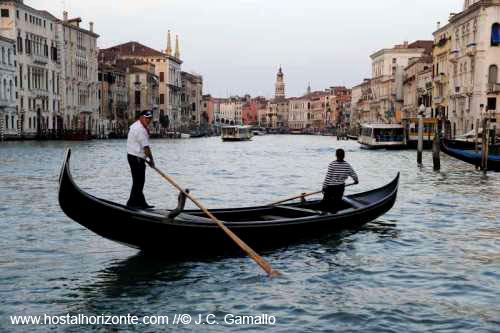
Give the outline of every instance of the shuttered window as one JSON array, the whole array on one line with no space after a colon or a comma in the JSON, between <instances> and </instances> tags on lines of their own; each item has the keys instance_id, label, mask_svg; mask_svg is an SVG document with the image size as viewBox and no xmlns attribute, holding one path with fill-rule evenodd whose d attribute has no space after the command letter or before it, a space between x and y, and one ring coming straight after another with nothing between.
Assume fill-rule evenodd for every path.
<instances>
[{"instance_id":1,"label":"shuttered window","mask_svg":"<svg viewBox=\"0 0 500 333\"><path fill-rule=\"evenodd\" d=\"M499 46L500 44L500 25L499 23L495 23L492 27L491 40L491 45L494 46Z\"/></svg>"}]
</instances>

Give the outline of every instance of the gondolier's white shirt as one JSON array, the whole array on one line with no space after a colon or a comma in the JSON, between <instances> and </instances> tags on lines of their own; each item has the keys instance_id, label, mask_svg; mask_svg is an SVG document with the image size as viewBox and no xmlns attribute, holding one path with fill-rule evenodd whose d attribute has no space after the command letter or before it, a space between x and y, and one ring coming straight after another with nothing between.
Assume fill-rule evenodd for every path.
<instances>
[{"instance_id":1,"label":"gondolier's white shirt","mask_svg":"<svg viewBox=\"0 0 500 333\"><path fill-rule=\"evenodd\" d=\"M141 158L146 160L146 156L144 152L144 147L149 146L149 135L147 131L141 123L140 120L135 121L130 127L127 140L127 153Z\"/></svg>"}]
</instances>

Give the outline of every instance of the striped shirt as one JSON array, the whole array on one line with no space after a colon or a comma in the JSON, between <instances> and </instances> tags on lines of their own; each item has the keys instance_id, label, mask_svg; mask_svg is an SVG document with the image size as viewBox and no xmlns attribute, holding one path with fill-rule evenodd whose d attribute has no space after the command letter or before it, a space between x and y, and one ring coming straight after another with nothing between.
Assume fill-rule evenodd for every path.
<instances>
[{"instance_id":1,"label":"striped shirt","mask_svg":"<svg viewBox=\"0 0 500 333\"><path fill-rule=\"evenodd\" d=\"M358 181L358 177L356 173L352 168L350 164L344 161L339 161L335 160L329 164L328 170L323 184L323 188L334 185L340 185L345 184L345 180L350 176L356 182Z\"/></svg>"}]
</instances>

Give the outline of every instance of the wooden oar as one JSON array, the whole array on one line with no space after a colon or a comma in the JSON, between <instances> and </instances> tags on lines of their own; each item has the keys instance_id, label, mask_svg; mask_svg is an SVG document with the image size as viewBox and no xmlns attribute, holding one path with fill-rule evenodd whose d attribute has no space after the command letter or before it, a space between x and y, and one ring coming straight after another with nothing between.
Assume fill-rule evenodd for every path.
<instances>
[{"instance_id":1,"label":"wooden oar","mask_svg":"<svg viewBox=\"0 0 500 333\"><path fill-rule=\"evenodd\" d=\"M281 275L280 271L275 270L270 266L268 262L261 257L229 229L220 221L214 216L197 200L188 193L183 190L174 180L162 172L157 168L150 165L153 169L159 173L162 177L186 196L194 203L207 215L211 218L213 222L217 224L231 239L267 273L271 277L275 277Z\"/></svg>"},{"instance_id":2,"label":"wooden oar","mask_svg":"<svg viewBox=\"0 0 500 333\"><path fill-rule=\"evenodd\" d=\"M306 193L282 200L269 204L269 206L276 205L285 202L300 198L305 198L305 197L313 195L322 193L324 191L320 190L322 191L318 191L310 193ZM353 183L345 185L345 187L356 185L356 183Z\"/></svg>"}]
</instances>

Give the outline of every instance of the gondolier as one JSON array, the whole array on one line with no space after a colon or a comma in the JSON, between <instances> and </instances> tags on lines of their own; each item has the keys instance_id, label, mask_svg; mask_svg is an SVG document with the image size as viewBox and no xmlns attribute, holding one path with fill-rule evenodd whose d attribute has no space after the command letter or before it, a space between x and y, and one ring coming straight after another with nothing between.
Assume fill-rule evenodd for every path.
<instances>
[{"instance_id":1,"label":"gondolier","mask_svg":"<svg viewBox=\"0 0 500 333\"><path fill-rule=\"evenodd\" d=\"M154 168L154 162L150 147L149 146L149 134L148 127L152 118L152 111L142 111L139 119L130 126L127 141L127 158L130 166L133 182L130 197L127 203L127 206L140 209L153 208L154 206L147 204L143 192L145 177L146 159L148 159L148 164Z\"/></svg>"},{"instance_id":2,"label":"gondolier","mask_svg":"<svg viewBox=\"0 0 500 333\"><path fill-rule=\"evenodd\" d=\"M323 185L323 194L322 207L324 211L328 211L334 213L340 208L340 204L345 190L345 181L349 176L353 179L355 184L359 183L357 174L353 169L350 164L344 161L345 153L343 149L336 149L336 160L330 163L328 169Z\"/></svg>"}]
</instances>

